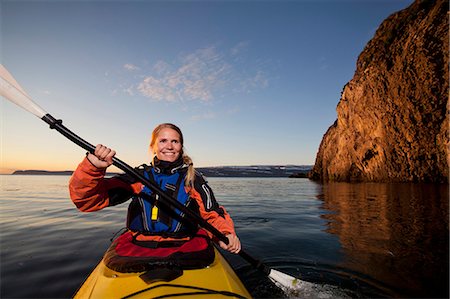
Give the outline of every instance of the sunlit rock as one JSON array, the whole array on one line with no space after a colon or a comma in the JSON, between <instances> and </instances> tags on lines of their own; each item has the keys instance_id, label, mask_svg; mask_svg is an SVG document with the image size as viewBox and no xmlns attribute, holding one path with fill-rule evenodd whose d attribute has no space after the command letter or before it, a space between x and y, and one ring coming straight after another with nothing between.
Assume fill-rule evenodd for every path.
<instances>
[{"instance_id":1,"label":"sunlit rock","mask_svg":"<svg viewBox=\"0 0 450 299\"><path fill-rule=\"evenodd\" d=\"M416 1L408 8L390 16L381 24L372 40L368 43L358 58L356 71L352 80L344 86L337 109L337 119L325 134L319 148L315 164L309 175L312 179L320 180L351 181L412 181L447 182L449 159L448 150L449 143L448 99L448 2L443 0L437 1Z\"/></svg>"}]
</instances>

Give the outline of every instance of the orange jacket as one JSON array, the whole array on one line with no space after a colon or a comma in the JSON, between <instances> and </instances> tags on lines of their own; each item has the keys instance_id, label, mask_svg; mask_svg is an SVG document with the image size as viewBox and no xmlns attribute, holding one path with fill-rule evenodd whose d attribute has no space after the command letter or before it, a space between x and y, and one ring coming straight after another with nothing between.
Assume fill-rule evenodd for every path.
<instances>
[{"instance_id":1,"label":"orange jacket","mask_svg":"<svg viewBox=\"0 0 450 299\"><path fill-rule=\"evenodd\" d=\"M99 169L92 164L86 157L78 166L70 179L69 188L71 199L79 210L85 212L91 212L100 210L109 206L113 206L122 203L127 200L133 195L139 194L143 188L143 184L139 182L131 183L124 180L118 177L105 178L105 169ZM232 219L223 207L217 205L217 209L207 210L200 192L193 188L185 187L185 190L191 198L195 199L199 207L200 216L224 234L235 234L234 225ZM139 239L163 240L162 237L154 236L141 236L140 234ZM123 194L129 194L129 196L123 196ZM122 196L115 196L120 193ZM169 240L165 237L164 240Z\"/></svg>"}]
</instances>

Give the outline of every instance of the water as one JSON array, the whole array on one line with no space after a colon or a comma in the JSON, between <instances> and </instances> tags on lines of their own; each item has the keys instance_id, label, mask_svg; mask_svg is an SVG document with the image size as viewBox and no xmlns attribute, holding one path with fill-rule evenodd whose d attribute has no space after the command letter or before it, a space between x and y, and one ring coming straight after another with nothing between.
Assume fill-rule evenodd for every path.
<instances>
[{"instance_id":1,"label":"water","mask_svg":"<svg viewBox=\"0 0 450 299\"><path fill-rule=\"evenodd\" d=\"M271 267L301 279L306 286L300 294L286 295L269 283L266 277L250 267L238 256L226 255L254 297L295 297L311 298L358 297L362 298L383 297L448 297L448 245L449 241L448 212L448 186L427 184L384 184L364 183L358 184L334 183L322 185L305 179L265 178L210 178L209 181L220 203L225 206L232 216L245 250ZM92 213L80 213L70 201L67 187L69 176L8 176L2 175L0 192L1 254L0 298L70 298L109 247L111 237L125 225L127 204Z\"/></svg>"}]
</instances>

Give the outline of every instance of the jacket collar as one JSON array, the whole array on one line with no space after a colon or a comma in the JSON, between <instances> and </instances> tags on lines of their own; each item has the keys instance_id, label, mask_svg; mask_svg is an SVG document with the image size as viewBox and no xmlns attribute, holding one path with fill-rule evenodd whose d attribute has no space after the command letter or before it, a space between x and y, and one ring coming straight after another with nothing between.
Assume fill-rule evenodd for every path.
<instances>
[{"instance_id":1,"label":"jacket collar","mask_svg":"<svg viewBox=\"0 0 450 299\"><path fill-rule=\"evenodd\" d=\"M176 161L172 162L171 162L160 160L156 157L154 157L153 161L151 164L156 173L171 174L175 174L178 170L183 169L188 167L188 165L184 163L182 156L180 156Z\"/></svg>"}]
</instances>

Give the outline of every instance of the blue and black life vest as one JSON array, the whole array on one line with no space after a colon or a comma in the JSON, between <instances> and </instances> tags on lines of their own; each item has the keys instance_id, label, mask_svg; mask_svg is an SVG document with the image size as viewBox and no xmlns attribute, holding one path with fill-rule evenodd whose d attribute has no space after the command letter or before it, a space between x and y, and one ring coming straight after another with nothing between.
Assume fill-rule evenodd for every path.
<instances>
[{"instance_id":1,"label":"blue and black life vest","mask_svg":"<svg viewBox=\"0 0 450 299\"><path fill-rule=\"evenodd\" d=\"M127 224L128 229L147 235L159 235L167 237L171 237L180 238L194 235L198 229L193 225L186 221L182 221L184 214L177 209L171 210L164 210L158 207L159 196L153 192L145 185L140 194L134 197L128 209ZM157 185L168 195L192 210L198 213L198 206L195 200L191 200L185 189L185 178L188 166L183 164L169 170L162 171L157 167L148 166L144 167L144 175L148 180L152 181Z\"/></svg>"}]
</instances>

